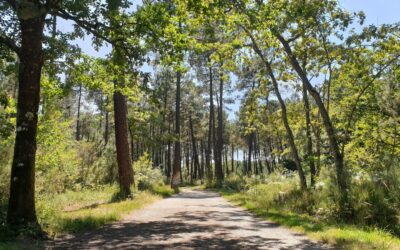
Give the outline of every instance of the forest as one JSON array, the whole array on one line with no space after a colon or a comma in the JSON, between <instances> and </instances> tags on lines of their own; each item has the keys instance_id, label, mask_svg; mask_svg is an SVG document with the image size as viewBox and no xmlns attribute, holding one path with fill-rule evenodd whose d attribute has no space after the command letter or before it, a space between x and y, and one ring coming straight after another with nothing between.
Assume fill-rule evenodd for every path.
<instances>
[{"instance_id":1,"label":"forest","mask_svg":"<svg viewBox=\"0 0 400 250\"><path fill-rule=\"evenodd\" d=\"M116 0L0 0L0 249L25 249L23 244L33 244L39 248L63 235L94 230L119 221L132 211L143 209L148 205L199 192L203 194L218 193L221 197L259 217L299 232L316 241L343 249L400 249L400 23L366 24L366 13L346 10L338 0L146 0L138 1ZM83 41L95 51L107 51L102 57L87 53L78 41ZM236 249L232 246L216 244L216 249ZM179 245L162 245L173 249ZM249 249L250 244L238 249Z\"/></svg>"}]
</instances>

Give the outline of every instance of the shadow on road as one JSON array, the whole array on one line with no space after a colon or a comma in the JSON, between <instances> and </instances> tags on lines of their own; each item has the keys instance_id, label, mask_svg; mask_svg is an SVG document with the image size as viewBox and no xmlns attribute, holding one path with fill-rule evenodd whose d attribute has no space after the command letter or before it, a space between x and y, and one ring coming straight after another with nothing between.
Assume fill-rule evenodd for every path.
<instances>
[{"instance_id":1,"label":"shadow on road","mask_svg":"<svg viewBox=\"0 0 400 250\"><path fill-rule=\"evenodd\" d=\"M287 246L284 237L277 238L273 236L256 233L261 230L272 230L278 226L275 224L261 221L245 212L233 209L234 207L229 205L214 203L208 205L203 202L190 205L196 209L185 211L178 211L169 216L160 218L147 222L139 222L131 221L112 224L90 232L70 236L47 243L47 248L52 249L99 249L216 249L280 249L284 250L307 249L326 249L308 240L302 240L293 245ZM207 192L185 192L167 199L197 199L201 200L219 197L218 194ZM240 232L243 230L255 232L240 237L241 233L233 235L229 233L236 230ZM177 200L173 202L182 202Z\"/></svg>"}]
</instances>

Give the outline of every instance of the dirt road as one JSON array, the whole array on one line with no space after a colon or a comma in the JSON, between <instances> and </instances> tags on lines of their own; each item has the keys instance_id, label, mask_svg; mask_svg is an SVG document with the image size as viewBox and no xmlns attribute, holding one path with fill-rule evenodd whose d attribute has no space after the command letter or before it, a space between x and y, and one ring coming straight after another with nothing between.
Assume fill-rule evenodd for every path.
<instances>
[{"instance_id":1,"label":"dirt road","mask_svg":"<svg viewBox=\"0 0 400 250\"><path fill-rule=\"evenodd\" d=\"M329 249L328 247L311 241L303 235L297 234L275 224L258 219L242 209L232 205L216 193L205 191L184 189L181 193L170 198L164 199L131 214L121 221L90 232L70 236L56 240L48 248L89 249L283 249L287 250L306 249Z\"/></svg>"}]
</instances>

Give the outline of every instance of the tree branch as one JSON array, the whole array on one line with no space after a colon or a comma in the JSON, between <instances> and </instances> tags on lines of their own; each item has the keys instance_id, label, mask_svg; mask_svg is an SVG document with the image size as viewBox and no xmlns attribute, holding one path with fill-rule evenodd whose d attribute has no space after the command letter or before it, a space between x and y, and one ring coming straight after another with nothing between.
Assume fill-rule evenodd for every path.
<instances>
[{"instance_id":1,"label":"tree branch","mask_svg":"<svg viewBox=\"0 0 400 250\"><path fill-rule=\"evenodd\" d=\"M296 40L301 37L301 34L297 34L287 40L288 43L290 43Z\"/></svg>"},{"instance_id":2,"label":"tree branch","mask_svg":"<svg viewBox=\"0 0 400 250\"><path fill-rule=\"evenodd\" d=\"M390 60L389 60L387 64L382 66L378 72L372 77L371 81L368 82L361 91L356 98L351 110L351 111L348 117L348 122L346 128L346 133L349 131L351 123L352 123L354 116L354 114L357 108L357 106L361 98L369 87L372 86L375 81L376 80L377 80L386 69L400 58L400 54L398 54Z\"/></svg>"},{"instance_id":3,"label":"tree branch","mask_svg":"<svg viewBox=\"0 0 400 250\"><path fill-rule=\"evenodd\" d=\"M1 34L0 35L0 43L6 46L13 51L19 55L20 51L20 47L18 47L14 41L10 38L5 35Z\"/></svg>"},{"instance_id":4,"label":"tree branch","mask_svg":"<svg viewBox=\"0 0 400 250\"><path fill-rule=\"evenodd\" d=\"M122 38L120 39L112 39L100 33L97 29L100 27L107 29L111 29L110 28L103 24L96 22L97 23L92 23L82 20L75 16L61 9L57 9L51 14L53 14L66 20L70 20L75 22L77 25L90 33L94 36L101 39L115 47L123 50L126 56L130 59L134 57L128 48L128 46L122 42L126 40Z\"/></svg>"},{"instance_id":5,"label":"tree branch","mask_svg":"<svg viewBox=\"0 0 400 250\"><path fill-rule=\"evenodd\" d=\"M86 21L81 20L75 16L72 15L65 11L66 10L57 9L55 13L54 12L55 15L67 20L71 20L75 22L78 26L93 34L94 36L98 37L107 42L115 46L116 46L115 41L114 41L107 37L101 34L97 31L98 26L100 26L107 27L102 24L99 23L93 24Z\"/></svg>"}]
</instances>

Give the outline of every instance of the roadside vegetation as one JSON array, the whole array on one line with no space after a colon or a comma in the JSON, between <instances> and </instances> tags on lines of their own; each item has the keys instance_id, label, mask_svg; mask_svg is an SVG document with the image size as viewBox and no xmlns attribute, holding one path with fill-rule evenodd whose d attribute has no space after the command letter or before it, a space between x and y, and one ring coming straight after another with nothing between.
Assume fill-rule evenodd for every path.
<instances>
[{"instance_id":1,"label":"roadside vegetation","mask_svg":"<svg viewBox=\"0 0 400 250\"><path fill-rule=\"evenodd\" d=\"M127 199L122 199L118 185L100 185L93 187L82 187L70 190L60 193L43 193L38 195L36 204L38 219L42 230L51 238L71 233L76 233L101 227L106 224L121 220L124 216L134 211L144 207L160 199L171 196L174 192L170 186L163 183L160 172L152 168L147 153L134 163L134 168L137 174L137 187L132 187L133 192L131 197ZM0 228L0 242L4 241L6 243L0 243L0 249L5 248L22 246L17 243L33 236L35 237L39 233L36 227L24 227L16 230L12 230L4 223L5 219L5 203L1 202L2 214ZM18 241L14 242L17 236Z\"/></svg>"},{"instance_id":2,"label":"roadside vegetation","mask_svg":"<svg viewBox=\"0 0 400 250\"><path fill-rule=\"evenodd\" d=\"M357 207L351 220L343 221L338 215L337 210L330 200L335 196L329 182L324 182L326 173L322 174L316 188L309 190L305 193L301 191L292 174L283 175L260 176L256 178L245 178L235 175L227 177L222 188L216 190L234 204L242 207L262 218L279 224L305 234L311 238L344 249L352 249L356 250L367 249L400 249L399 226L396 221L398 215L395 209L389 209L393 205L382 197L376 197L376 190L367 189L364 185L357 186L352 197L358 200ZM374 203L370 202L371 196L380 201Z\"/></svg>"}]
</instances>

